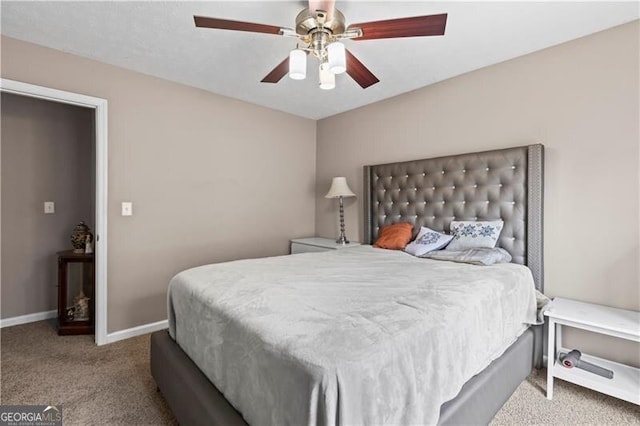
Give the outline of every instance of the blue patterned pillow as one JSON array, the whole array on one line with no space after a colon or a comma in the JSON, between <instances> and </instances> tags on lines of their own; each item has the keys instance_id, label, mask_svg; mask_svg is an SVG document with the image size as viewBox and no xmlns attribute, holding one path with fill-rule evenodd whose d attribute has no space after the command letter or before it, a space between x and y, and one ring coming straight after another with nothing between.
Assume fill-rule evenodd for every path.
<instances>
[{"instance_id":1,"label":"blue patterned pillow","mask_svg":"<svg viewBox=\"0 0 640 426\"><path fill-rule=\"evenodd\" d=\"M441 249L450 242L453 236L438 232L426 227L421 227L421 230L413 241L405 247L404 251L415 256L421 256L430 252Z\"/></svg>"},{"instance_id":2,"label":"blue patterned pillow","mask_svg":"<svg viewBox=\"0 0 640 426\"><path fill-rule=\"evenodd\" d=\"M451 242L446 248L446 250L465 250L475 248L494 248L496 244L504 224L500 219L496 221L452 221L450 227L453 238Z\"/></svg>"}]
</instances>

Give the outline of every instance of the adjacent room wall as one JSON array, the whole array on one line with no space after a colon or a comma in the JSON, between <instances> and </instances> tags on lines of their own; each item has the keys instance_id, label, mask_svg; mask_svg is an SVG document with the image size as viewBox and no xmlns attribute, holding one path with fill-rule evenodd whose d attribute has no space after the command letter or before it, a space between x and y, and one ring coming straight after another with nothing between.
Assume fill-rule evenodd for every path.
<instances>
[{"instance_id":1,"label":"adjacent room wall","mask_svg":"<svg viewBox=\"0 0 640 426\"><path fill-rule=\"evenodd\" d=\"M631 23L470 73L381 102L319 121L317 147L316 231L320 235L334 237L337 233L337 207L334 201L323 199L333 176L346 176L358 199L345 199L347 235L355 239L362 236L362 166L366 165L509 147L541 142L546 148L545 199L545 291L551 297L559 296L640 311L639 244L639 78L640 24ZM568 343L589 352L603 355L640 365L639 345L613 339L587 338L569 332Z\"/></svg>"},{"instance_id":2,"label":"adjacent room wall","mask_svg":"<svg viewBox=\"0 0 640 426\"><path fill-rule=\"evenodd\" d=\"M92 185L92 160L94 139L93 126L93 110L47 101L3 93L1 97L2 207L2 276L0 319L53 310L57 308L57 270L56 251L71 249L70 235L75 225L83 219L93 229L94 193ZM44 214L44 201L55 201L55 214Z\"/></svg>"},{"instance_id":3,"label":"adjacent room wall","mask_svg":"<svg viewBox=\"0 0 640 426\"><path fill-rule=\"evenodd\" d=\"M312 235L314 231L316 122L200 90L6 37L2 37L2 77L107 99L109 143L108 214L108 331L112 332L166 319L166 292L169 281L174 274L189 267L233 259L288 254L290 238ZM119 214L122 201L133 201L133 217L123 217Z\"/></svg>"}]
</instances>

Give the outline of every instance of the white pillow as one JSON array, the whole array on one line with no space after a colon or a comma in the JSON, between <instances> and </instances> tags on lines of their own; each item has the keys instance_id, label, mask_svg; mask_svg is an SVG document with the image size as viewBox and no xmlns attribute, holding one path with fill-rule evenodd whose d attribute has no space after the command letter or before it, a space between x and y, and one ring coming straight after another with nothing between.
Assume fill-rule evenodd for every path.
<instances>
[{"instance_id":1,"label":"white pillow","mask_svg":"<svg viewBox=\"0 0 640 426\"><path fill-rule=\"evenodd\" d=\"M494 248L496 244L504 224L500 219L496 221L452 221L450 227L453 239L446 249L459 251L474 248Z\"/></svg>"},{"instance_id":2,"label":"white pillow","mask_svg":"<svg viewBox=\"0 0 640 426\"><path fill-rule=\"evenodd\" d=\"M442 248L452 240L453 236L438 232L422 226L419 232L414 241L413 241L405 247L404 251L415 256L421 256L425 254Z\"/></svg>"}]
</instances>

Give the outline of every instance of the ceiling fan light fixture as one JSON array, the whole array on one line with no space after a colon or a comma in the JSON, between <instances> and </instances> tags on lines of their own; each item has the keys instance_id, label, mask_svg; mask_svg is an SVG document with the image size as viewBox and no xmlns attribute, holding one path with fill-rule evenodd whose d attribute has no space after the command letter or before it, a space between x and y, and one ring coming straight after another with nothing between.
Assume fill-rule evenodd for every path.
<instances>
[{"instance_id":1,"label":"ceiling fan light fixture","mask_svg":"<svg viewBox=\"0 0 640 426\"><path fill-rule=\"evenodd\" d=\"M201 16L194 16L195 27L278 35L297 38L299 46L262 79L262 83L277 83L288 73L292 79L301 80L306 78L306 56L311 55L325 65L320 83L322 88L331 89L335 86L335 74L346 73L361 87L365 89L381 81L339 41L351 38L355 41L412 37L439 36L445 35L448 13L364 22L347 26L344 15L335 6L335 0L308 0L308 7L300 11L296 17L294 29L271 25ZM325 74L327 66L332 76Z\"/></svg>"},{"instance_id":2,"label":"ceiling fan light fixture","mask_svg":"<svg viewBox=\"0 0 640 426\"><path fill-rule=\"evenodd\" d=\"M325 90L330 90L335 88L335 74L331 72L329 68L329 64L325 62L320 65L319 70L319 85L320 89Z\"/></svg>"},{"instance_id":3,"label":"ceiling fan light fixture","mask_svg":"<svg viewBox=\"0 0 640 426\"><path fill-rule=\"evenodd\" d=\"M295 80L302 80L306 78L306 54L303 50L299 49L295 49L290 52L289 59L289 77Z\"/></svg>"},{"instance_id":4,"label":"ceiling fan light fixture","mask_svg":"<svg viewBox=\"0 0 640 426\"><path fill-rule=\"evenodd\" d=\"M327 46L328 61L328 65L330 70L333 74L340 74L346 72L346 58L345 47L343 43L339 42L334 42Z\"/></svg>"}]
</instances>

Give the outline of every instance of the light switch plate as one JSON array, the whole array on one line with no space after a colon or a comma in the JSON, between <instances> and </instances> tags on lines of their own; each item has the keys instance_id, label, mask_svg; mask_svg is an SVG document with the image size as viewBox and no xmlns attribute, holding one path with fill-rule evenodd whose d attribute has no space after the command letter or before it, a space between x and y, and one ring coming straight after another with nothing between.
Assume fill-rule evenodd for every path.
<instances>
[{"instance_id":1,"label":"light switch plate","mask_svg":"<svg viewBox=\"0 0 640 426\"><path fill-rule=\"evenodd\" d=\"M55 213L55 203L52 201L45 201L44 204L44 213L47 214L51 214Z\"/></svg>"},{"instance_id":2,"label":"light switch plate","mask_svg":"<svg viewBox=\"0 0 640 426\"><path fill-rule=\"evenodd\" d=\"M122 202L122 208L121 206L122 212L122 216L132 216L133 212L132 211L132 202Z\"/></svg>"}]
</instances>

